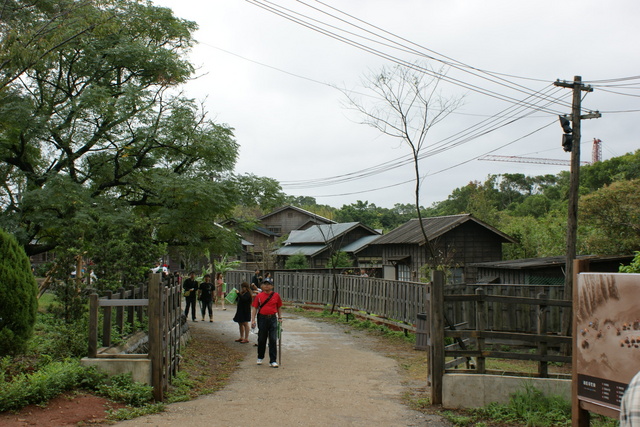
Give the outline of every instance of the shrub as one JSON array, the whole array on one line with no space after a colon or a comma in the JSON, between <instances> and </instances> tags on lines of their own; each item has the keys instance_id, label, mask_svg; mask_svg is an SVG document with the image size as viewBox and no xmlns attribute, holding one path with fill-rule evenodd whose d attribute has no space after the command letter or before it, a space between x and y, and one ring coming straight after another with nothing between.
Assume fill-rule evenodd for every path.
<instances>
[{"instance_id":1,"label":"shrub","mask_svg":"<svg viewBox=\"0 0 640 427\"><path fill-rule=\"evenodd\" d=\"M32 273L29 260L23 249L17 242L15 238L0 229L0 344L0 355L14 354L22 350L31 336L36 319L37 305L37 285Z\"/></svg>"},{"instance_id":2,"label":"shrub","mask_svg":"<svg viewBox=\"0 0 640 427\"><path fill-rule=\"evenodd\" d=\"M622 265L619 267L619 272L626 273L640 273L640 251L635 251L635 256L631 263L629 263L631 264L626 266Z\"/></svg>"},{"instance_id":3,"label":"shrub","mask_svg":"<svg viewBox=\"0 0 640 427\"><path fill-rule=\"evenodd\" d=\"M285 264L285 269L304 269L309 268L309 265L306 256L301 254L292 255L287 257Z\"/></svg>"}]
</instances>

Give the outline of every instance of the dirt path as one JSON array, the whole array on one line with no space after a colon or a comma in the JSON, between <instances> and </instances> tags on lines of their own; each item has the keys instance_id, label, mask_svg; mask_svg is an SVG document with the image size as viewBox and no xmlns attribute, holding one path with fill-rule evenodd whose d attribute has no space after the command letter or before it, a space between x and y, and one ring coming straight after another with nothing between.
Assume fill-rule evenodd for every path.
<instances>
[{"instance_id":1,"label":"dirt path","mask_svg":"<svg viewBox=\"0 0 640 427\"><path fill-rule=\"evenodd\" d=\"M451 426L437 416L427 415L411 410L401 403L401 398L404 390L396 362L372 350L373 341L363 333L348 333L337 325L314 321L287 313L283 324L282 363L279 368L272 368L266 363L260 366L256 365L256 335L250 335L250 344L237 344L247 355L225 389L193 401L168 405L166 412L115 424L119 426L237 426L258 425L265 427L278 426ZM225 311L215 310L215 322L197 322L190 325L196 329L209 331L217 339L231 342L238 337L237 324L232 321L235 306Z\"/></svg>"}]
</instances>

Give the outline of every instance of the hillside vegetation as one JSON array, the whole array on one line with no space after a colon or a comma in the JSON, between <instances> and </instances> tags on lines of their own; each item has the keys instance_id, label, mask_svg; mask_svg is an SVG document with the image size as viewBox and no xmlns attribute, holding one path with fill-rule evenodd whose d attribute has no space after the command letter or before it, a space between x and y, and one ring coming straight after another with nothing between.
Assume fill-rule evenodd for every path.
<instances>
[{"instance_id":1,"label":"hillside vegetation","mask_svg":"<svg viewBox=\"0 0 640 427\"><path fill-rule=\"evenodd\" d=\"M490 174L483 182L475 181L454 190L445 200L421 209L424 216L439 216L469 213L515 238L519 243L505 246L504 259L512 259L564 255L567 218L567 204L569 189L569 171L564 171L554 175L527 176L523 174ZM578 254L593 254L600 255L629 254L640 249L640 150L580 168L579 226L578 233ZM392 208L382 208L363 200L337 209L326 205L318 205L312 197L290 197L287 202L339 222L359 221L373 228L382 229L387 232L416 216L415 206L409 204L397 204Z\"/></svg>"}]
</instances>

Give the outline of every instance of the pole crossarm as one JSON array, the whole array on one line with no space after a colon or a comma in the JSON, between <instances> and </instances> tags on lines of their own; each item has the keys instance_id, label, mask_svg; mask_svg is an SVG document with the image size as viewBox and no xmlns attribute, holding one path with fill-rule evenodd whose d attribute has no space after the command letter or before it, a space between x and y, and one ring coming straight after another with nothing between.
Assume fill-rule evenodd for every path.
<instances>
[{"instance_id":1,"label":"pole crossarm","mask_svg":"<svg viewBox=\"0 0 640 427\"><path fill-rule=\"evenodd\" d=\"M566 81L561 81L558 79L554 84L555 86L575 89L573 88L578 88L583 91L589 92L593 92L593 88L591 86L587 85L584 84L579 81L568 82Z\"/></svg>"}]
</instances>

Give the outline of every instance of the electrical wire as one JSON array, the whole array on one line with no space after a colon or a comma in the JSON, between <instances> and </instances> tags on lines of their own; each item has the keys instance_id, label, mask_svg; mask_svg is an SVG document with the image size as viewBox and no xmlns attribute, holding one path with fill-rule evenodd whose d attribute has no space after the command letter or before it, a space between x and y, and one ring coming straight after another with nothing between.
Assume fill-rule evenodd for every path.
<instances>
[{"instance_id":1,"label":"electrical wire","mask_svg":"<svg viewBox=\"0 0 640 427\"><path fill-rule=\"evenodd\" d=\"M247 2L286 19L327 36L392 62L446 81L459 87L507 102L518 103L522 101L507 95L488 89L445 75L439 75L428 69L407 61L403 60L392 55L335 33L325 29L299 18L299 15L311 21L319 21L296 12L267 0L246 0ZM452 63L435 58L432 58L446 65L462 70L462 68L456 66ZM556 110L548 110L549 114L561 114L561 112ZM510 87L510 89L525 92L517 87ZM499 85L504 83L497 82Z\"/></svg>"}]
</instances>

